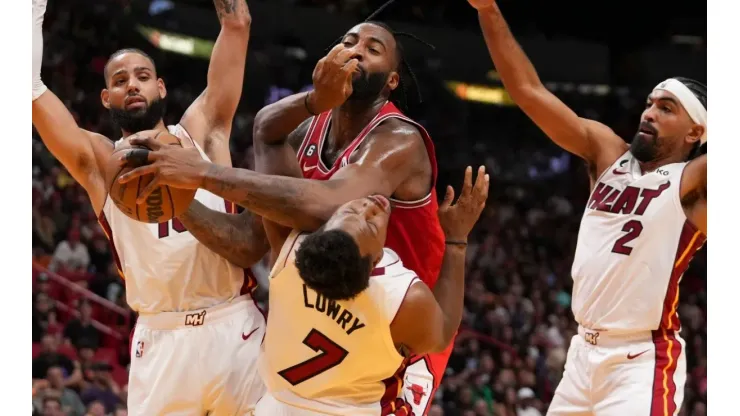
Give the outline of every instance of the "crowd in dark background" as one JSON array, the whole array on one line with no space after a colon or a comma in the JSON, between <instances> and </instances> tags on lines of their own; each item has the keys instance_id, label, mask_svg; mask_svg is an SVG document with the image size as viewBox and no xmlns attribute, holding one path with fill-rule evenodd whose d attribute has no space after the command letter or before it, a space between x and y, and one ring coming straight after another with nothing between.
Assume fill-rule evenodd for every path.
<instances>
[{"instance_id":1,"label":"crowd in dark background","mask_svg":"<svg viewBox=\"0 0 740 416\"><path fill-rule=\"evenodd\" d=\"M571 278L570 271L581 214L589 190L583 162L556 147L516 108L462 103L436 81L423 60L415 69L421 81L425 102L413 115L428 128L436 142L441 185L459 185L464 165L484 163L492 175L491 198L469 245L464 321L443 383L430 414L453 416L542 416L561 377L568 345L577 328L570 309ZM110 248L84 191L52 156L33 132L33 273L34 413L47 416L125 415L128 335L135 318L125 303L125 287L113 264ZM117 137L98 96L103 84L102 69L110 52L133 43L132 34L108 17L121 12L128 2L94 2L71 0L49 2L45 23L44 81L69 107L82 128ZM317 57L297 57L294 36L250 46L250 51L273 76L269 83L255 88L260 94L243 102L234 122L231 149L235 166L251 168L251 124L255 111L265 104L306 87ZM682 416L706 415L706 248L698 254L682 282L681 313L689 373ZM642 97L582 96L572 92L560 96L582 116L604 120L626 139L634 135ZM191 86L204 84L205 71L182 71L182 58L156 54L159 73L168 85L168 124L175 123L200 91ZM431 23L443 20L446 2L415 2L397 17ZM317 5L333 12L366 15L370 8L365 1L304 0L297 3ZM88 298L76 287L88 290L119 308L114 310ZM264 285L256 297L265 300ZM58 276L73 284L61 285Z\"/></svg>"}]
</instances>

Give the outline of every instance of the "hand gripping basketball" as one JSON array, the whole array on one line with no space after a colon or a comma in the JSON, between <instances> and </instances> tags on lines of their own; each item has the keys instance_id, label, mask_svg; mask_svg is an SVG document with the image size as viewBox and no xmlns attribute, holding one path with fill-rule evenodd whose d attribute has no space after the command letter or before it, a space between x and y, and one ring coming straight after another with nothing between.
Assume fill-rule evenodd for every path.
<instances>
[{"instance_id":1,"label":"hand gripping basketball","mask_svg":"<svg viewBox=\"0 0 740 416\"><path fill-rule=\"evenodd\" d=\"M141 176L152 174L154 177L140 193L137 199L137 203L143 203L149 194L161 184L183 189L197 189L201 183L203 177L209 166L195 147L184 148L177 146L169 146L163 144L152 137L144 136L136 136L129 141L132 146L140 146L140 148L129 150L120 157L119 162L121 166L135 168L129 172L119 177L119 182L124 183L131 181Z\"/></svg>"},{"instance_id":2,"label":"hand gripping basketball","mask_svg":"<svg viewBox=\"0 0 740 416\"><path fill-rule=\"evenodd\" d=\"M485 173L485 166L480 166L474 186L472 179L472 169L469 165L465 172L464 184L457 202L453 205L452 203L455 195L454 189L448 185L445 197L438 210L438 216L446 238L460 242L467 241L467 237L480 216L487 200L489 187L489 175Z\"/></svg>"},{"instance_id":3,"label":"hand gripping basketball","mask_svg":"<svg viewBox=\"0 0 740 416\"><path fill-rule=\"evenodd\" d=\"M352 50L346 48L341 43L332 48L326 56L318 61L312 76L314 89L309 95L308 100L310 104L311 111L317 114L331 109L343 104L353 91L352 86L352 77L359 64L358 59L350 59L353 53Z\"/></svg>"}]
</instances>

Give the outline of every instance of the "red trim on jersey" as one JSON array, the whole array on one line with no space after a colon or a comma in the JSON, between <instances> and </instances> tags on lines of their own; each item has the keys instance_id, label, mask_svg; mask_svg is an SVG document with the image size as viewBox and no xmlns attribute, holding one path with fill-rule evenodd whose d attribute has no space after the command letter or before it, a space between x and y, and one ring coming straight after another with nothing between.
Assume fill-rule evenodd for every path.
<instances>
[{"instance_id":1,"label":"red trim on jersey","mask_svg":"<svg viewBox=\"0 0 740 416\"><path fill-rule=\"evenodd\" d=\"M662 329L658 331L653 331L653 342L655 346L655 363L653 389L653 393L650 416L672 416L677 411L678 405L675 400L677 387L674 379L676 372L679 357L682 351L682 346L676 337L674 331Z\"/></svg>"},{"instance_id":2,"label":"red trim on jersey","mask_svg":"<svg viewBox=\"0 0 740 416\"><path fill-rule=\"evenodd\" d=\"M385 266L381 267L377 267L373 269L371 273L371 277L375 276L379 276L384 274L386 269L387 268L399 262L401 260L397 260Z\"/></svg>"},{"instance_id":3,"label":"red trim on jersey","mask_svg":"<svg viewBox=\"0 0 740 416\"><path fill-rule=\"evenodd\" d=\"M406 402L403 398L399 398L400 393L403 385L404 374L408 364L408 358L405 358L394 375L382 381L385 386L385 391L380 401L381 409L381 416L394 415L409 415L413 412L410 404Z\"/></svg>"},{"instance_id":4,"label":"red trim on jersey","mask_svg":"<svg viewBox=\"0 0 740 416\"><path fill-rule=\"evenodd\" d=\"M665 297L660 327L672 331L678 331L681 327L677 312L677 308L680 294L679 284L694 255L703 245L706 240L706 236L693 225L690 221L686 220L683 227L679 240L674 263L674 267L671 274Z\"/></svg>"},{"instance_id":5,"label":"red trim on jersey","mask_svg":"<svg viewBox=\"0 0 740 416\"><path fill-rule=\"evenodd\" d=\"M98 221L101 227L109 242L117 269L120 276L123 280L126 280L125 276L123 272L122 265L118 254L115 245L113 238L112 230L108 221L102 209L98 217Z\"/></svg>"},{"instance_id":6,"label":"red trim on jersey","mask_svg":"<svg viewBox=\"0 0 740 416\"><path fill-rule=\"evenodd\" d=\"M425 198L415 201L403 201L390 198L390 202L393 208L408 209L420 208L431 203L432 198L432 194L430 192Z\"/></svg>"},{"instance_id":7,"label":"red trim on jersey","mask_svg":"<svg viewBox=\"0 0 740 416\"><path fill-rule=\"evenodd\" d=\"M320 115L318 116L312 116L312 120L306 133L298 149L297 154L299 164L302 160L303 154L306 148L308 143L310 143L312 136L313 136L313 132L317 124L319 123Z\"/></svg>"}]
</instances>

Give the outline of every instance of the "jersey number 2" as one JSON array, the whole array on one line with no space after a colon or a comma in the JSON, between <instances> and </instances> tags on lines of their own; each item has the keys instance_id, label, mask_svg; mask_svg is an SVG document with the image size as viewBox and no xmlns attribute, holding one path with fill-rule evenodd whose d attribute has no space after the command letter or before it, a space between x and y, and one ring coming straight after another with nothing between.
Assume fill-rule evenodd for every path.
<instances>
[{"instance_id":1,"label":"jersey number 2","mask_svg":"<svg viewBox=\"0 0 740 416\"><path fill-rule=\"evenodd\" d=\"M627 247L626 244L632 241L641 235L643 230L643 226L640 221L636 220L631 220L626 223L622 229L626 234L617 240L612 248L612 252L625 255L630 255L634 247Z\"/></svg>"},{"instance_id":2,"label":"jersey number 2","mask_svg":"<svg viewBox=\"0 0 740 416\"><path fill-rule=\"evenodd\" d=\"M314 357L286 369L280 371L277 373L294 386L318 375L340 364L348 355L348 351L337 344L322 333L315 329L312 329L302 343L314 351L320 353Z\"/></svg>"}]
</instances>

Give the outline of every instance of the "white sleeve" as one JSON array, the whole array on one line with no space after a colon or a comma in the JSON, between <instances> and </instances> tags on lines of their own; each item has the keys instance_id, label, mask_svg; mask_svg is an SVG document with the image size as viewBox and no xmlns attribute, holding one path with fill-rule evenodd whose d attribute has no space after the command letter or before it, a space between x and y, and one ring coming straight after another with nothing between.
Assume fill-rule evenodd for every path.
<instances>
[{"instance_id":1,"label":"white sleeve","mask_svg":"<svg viewBox=\"0 0 740 416\"><path fill-rule=\"evenodd\" d=\"M32 99L34 101L44 93L47 89L41 79L41 68L43 56L43 34L42 29L47 0L32 0L32 23L33 27L32 36L33 52L32 61Z\"/></svg>"}]
</instances>

